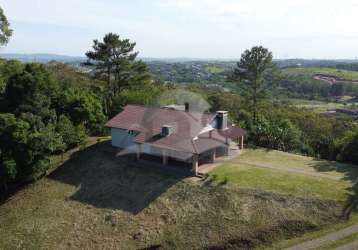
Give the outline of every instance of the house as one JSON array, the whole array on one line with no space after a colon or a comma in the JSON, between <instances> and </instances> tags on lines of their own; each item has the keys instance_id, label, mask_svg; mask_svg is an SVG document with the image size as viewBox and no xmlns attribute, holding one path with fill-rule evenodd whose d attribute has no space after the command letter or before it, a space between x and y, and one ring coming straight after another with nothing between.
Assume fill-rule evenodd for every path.
<instances>
[{"instance_id":1,"label":"house","mask_svg":"<svg viewBox=\"0 0 358 250\"><path fill-rule=\"evenodd\" d=\"M111 128L112 146L120 149L124 149L136 154L138 160L145 155L160 157L163 165L168 165L168 160L184 163L189 166L194 173L197 174L201 162L209 157L210 161L214 162L217 157L229 155L230 143L237 142L239 149L243 149L244 136L246 132L228 121L228 112L224 111L217 111L216 114L191 111L188 102L183 106L173 105L160 108L135 105L127 105L123 111L106 123L106 127Z\"/></svg>"}]
</instances>

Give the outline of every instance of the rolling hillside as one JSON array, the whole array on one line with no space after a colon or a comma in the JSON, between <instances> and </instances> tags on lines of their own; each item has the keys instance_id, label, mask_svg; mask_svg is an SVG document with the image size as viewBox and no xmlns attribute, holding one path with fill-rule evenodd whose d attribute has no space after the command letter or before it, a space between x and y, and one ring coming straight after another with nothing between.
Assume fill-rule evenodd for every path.
<instances>
[{"instance_id":1,"label":"rolling hillside","mask_svg":"<svg viewBox=\"0 0 358 250\"><path fill-rule=\"evenodd\" d=\"M19 191L0 207L0 249L24 248L29 249L54 249L61 246L70 249L82 248L91 249L107 248L126 249L214 249L268 247L273 243L329 227L340 221L338 217L350 184L349 180L339 180L346 175L337 171L337 164L273 151L272 152L249 150L238 158L214 170L210 178L203 180L174 175L169 172L154 170L132 161L130 157L116 157L108 142L102 142L79 151L73 151L68 160L61 164L45 178ZM263 162L272 168L262 167ZM344 169L351 169L347 164Z\"/></svg>"}]
</instances>

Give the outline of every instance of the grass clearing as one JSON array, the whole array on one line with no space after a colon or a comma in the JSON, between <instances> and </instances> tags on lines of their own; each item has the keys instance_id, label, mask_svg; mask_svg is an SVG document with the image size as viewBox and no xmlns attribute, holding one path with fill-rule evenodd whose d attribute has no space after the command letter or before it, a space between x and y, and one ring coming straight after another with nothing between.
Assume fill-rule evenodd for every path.
<instances>
[{"instance_id":1,"label":"grass clearing","mask_svg":"<svg viewBox=\"0 0 358 250\"><path fill-rule=\"evenodd\" d=\"M328 102L312 100L294 99L289 99L290 103L299 108L304 108L312 110L317 113L323 113L328 111L331 110L342 108L346 108L346 106L341 102Z\"/></svg>"},{"instance_id":2,"label":"grass clearing","mask_svg":"<svg viewBox=\"0 0 358 250\"><path fill-rule=\"evenodd\" d=\"M338 171L346 171L355 167L347 164L343 164L321 160L317 160L313 158L290 154L273 150L268 151L263 149L254 150L248 149L239 157L231 161L220 166L210 173L210 178L217 182L224 182L231 183L243 188L251 187L269 191L292 194L304 197L314 197L322 199L330 199L338 201L344 201L348 193L347 189L352 186L349 178L355 179L353 176L347 176L343 173Z\"/></svg>"},{"instance_id":3,"label":"grass clearing","mask_svg":"<svg viewBox=\"0 0 358 250\"><path fill-rule=\"evenodd\" d=\"M207 66L206 68L207 72L211 73L212 74L219 74L224 72L225 70L226 69L216 66Z\"/></svg>"},{"instance_id":4,"label":"grass clearing","mask_svg":"<svg viewBox=\"0 0 358 250\"><path fill-rule=\"evenodd\" d=\"M354 81L358 80L358 72L355 71L343 70L332 68L327 68L321 67L323 68L287 68L283 70L283 73L292 75L293 74L302 74L307 75L311 77L317 74L331 75L334 76L348 80L353 81Z\"/></svg>"}]
</instances>

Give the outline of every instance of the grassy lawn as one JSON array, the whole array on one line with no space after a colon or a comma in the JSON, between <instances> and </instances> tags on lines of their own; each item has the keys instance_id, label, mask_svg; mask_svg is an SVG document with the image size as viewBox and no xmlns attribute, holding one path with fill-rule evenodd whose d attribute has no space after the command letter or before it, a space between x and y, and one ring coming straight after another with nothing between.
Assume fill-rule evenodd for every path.
<instances>
[{"instance_id":1,"label":"grassy lawn","mask_svg":"<svg viewBox=\"0 0 358 250\"><path fill-rule=\"evenodd\" d=\"M269 151L261 149L253 150L248 149L241 156L217 168L210 173L211 178L218 182L226 182L231 183L243 188L258 188L256 189L292 194L299 196L344 201L348 192L347 190L351 185L349 178L354 179L357 173L352 166L335 162L330 162L281 152L273 150ZM345 176L348 174L354 173L354 176Z\"/></svg>"},{"instance_id":2,"label":"grassy lawn","mask_svg":"<svg viewBox=\"0 0 358 250\"><path fill-rule=\"evenodd\" d=\"M219 178L224 178L224 173L234 185L225 185L219 182L201 181L146 167L143 163L137 163L129 156L116 156L108 141L95 144L96 138L88 145L70 152L63 157L53 159L54 169L47 177L22 189L0 206L0 249L147 249L245 249L265 246L269 246L273 243L302 236L306 233L330 227L340 221L337 216L343 207L336 201L341 199L340 195L328 191L319 191L317 185L340 193L345 187L331 186L329 179L320 184L312 182L305 184L300 178L311 178L283 172L279 179L272 173L258 173L254 170L273 171L244 165L241 170L230 168L241 160L257 161L261 158L267 165L272 153L258 150L256 160L253 152L247 151L246 154L215 170ZM239 177L238 173L252 170L254 173L246 175L250 180ZM303 158L298 165L308 170ZM303 190L296 188L297 183L306 185ZM290 174L299 180L291 179L292 183L286 180ZM276 178L274 182L282 182L285 184L274 184L269 178ZM336 171L332 176L344 175ZM309 184L314 191L309 191ZM282 163L291 157L287 156ZM282 170L274 170L276 174ZM292 167L297 166L292 162Z\"/></svg>"}]
</instances>

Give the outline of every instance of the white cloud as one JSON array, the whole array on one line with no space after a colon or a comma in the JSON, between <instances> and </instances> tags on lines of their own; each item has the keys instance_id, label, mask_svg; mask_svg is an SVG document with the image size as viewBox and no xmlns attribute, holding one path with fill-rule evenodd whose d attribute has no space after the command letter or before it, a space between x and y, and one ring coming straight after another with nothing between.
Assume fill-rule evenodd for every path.
<instances>
[{"instance_id":1,"label":"white cloud","mask_svg":"<svg viewBox=\"0 0 358 250\"><path fill-rule=\"evenodd\" d=\"M79 34L75 34L74 39L84 39L76 42L67 51L77 51L79 55L87 49L80 47L88 43L91 39L102 36L104 32L113 31L137 41L138 48L147 56L238 57L243 50L253 45L260 44L271 47L278 56L331 57L355 57L358 52L354 44L358 44L358 29L356 28L358 8L358 2L354 0L214 0L135 0L129 1L107 0L2 0L1 5L5 10L11 22L15 24L29 24L40 27L44 25L63 28L61 32L63 36L71 36L70 30L78 30ZM13 44L8 46L10 50L19 47L27 48L20 39L25 38L25 33L17 34L16 29ZM69 46L49 39L43 41L49 47ZM33 31L29 30L27 36Z\"/></svg>"}]
</instances>

